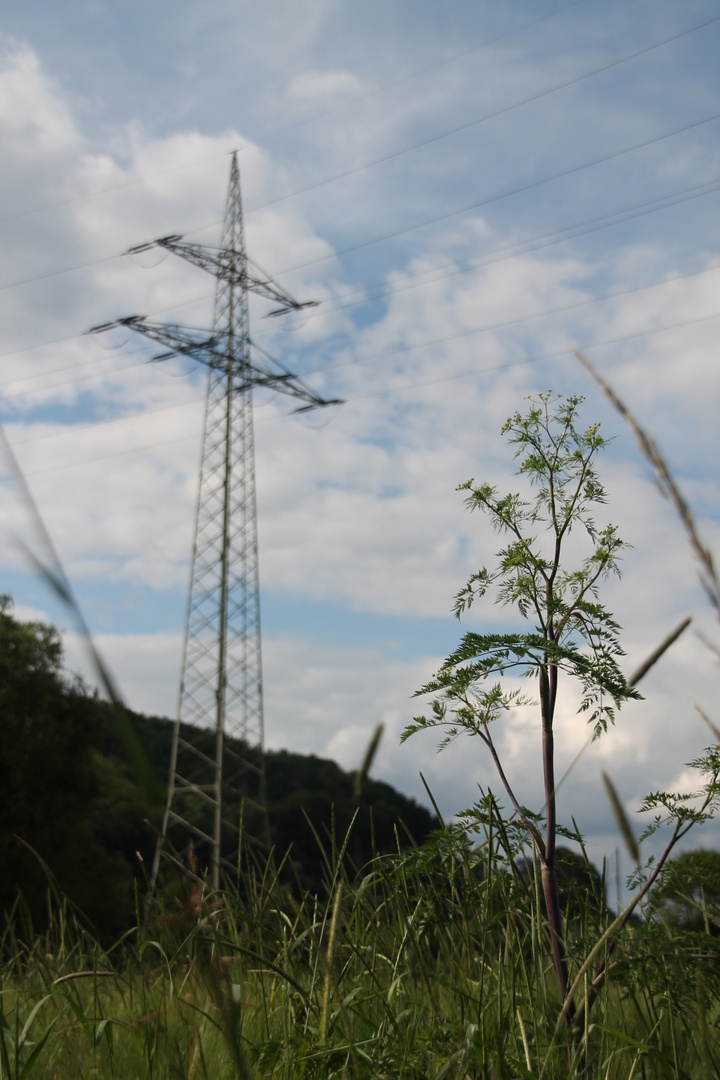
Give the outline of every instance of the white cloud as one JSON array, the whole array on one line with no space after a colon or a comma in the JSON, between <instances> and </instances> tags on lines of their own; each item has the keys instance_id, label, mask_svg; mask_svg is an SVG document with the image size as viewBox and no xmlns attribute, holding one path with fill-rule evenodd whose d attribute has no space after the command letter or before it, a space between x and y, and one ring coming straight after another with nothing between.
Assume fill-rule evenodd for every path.
<instances>
[{"instance_id":1,"label":"white cloud","mask_svg":"<svg viewBox=\"0 0 720 1080\"><path fill-rule=\"evenodd\" d=\"M165 133L134 122L88 138L76 104L45 72L29 47L8 44L0 70L0 195L7 212L0 251L0 285L74 265L82 268L0 293L0 354L48 340L55 344L2 357L6 427L74 582L100 597L104 586L183 594L197 479L203 381L177 362L148 366L138 343L113 350L94 337L76 337L91 325L134 311L202 326L210 320L212 280L175 259L144 269L132 260L113 258L131 244L177 230L217 243L229 149L239 145L251 256L272 272L298 266L284 281L300 296L334 301L386 281L391 294L371 306L312 312L290 331L254 320L252 333L291 364L318 370L311 382L349 400L330 425L313 431L287 418L282 398L255 411L262 583L278 594L378 617L418 620L446 615L458 587L502 544L479 515L467 516L454 486L472 476L515 489L512 455L498 429L527 393L550 386L589 394L584 416L619 434L600 466L611 494L607 514L632 543L622 581L608 584L608 602L625 628L630 671L687 610L712 635L681 528L655 492L622 424L571 359L526 362L564 349L684 322L677 332L635 337L590 353L659 441L695 506L703 535L716 544L717 428L716 323L697 321L716 309L717 272L680 277L717 259L711 232L690 258L669 237L620 239L615 249L572 247L495 262L473 272L450 274L490 247L524 235L520 218L505 229L499 216L465 218L373 248L355 260L332 258L334 249L402 226L441 206L454 204L521 166L498 151L518 145L540 173L538 146L567 122L572 105L529 133L530 144L498 124L468 159L445 142L437 158L399 160L387 173L357 173L344 188L326 184L307 200L271 201L395 145L427 115L450 127L465 78L447 78L444 97L431 86L389 108L372 106L359 148L354 124L326 125L298 155L269 149L227 125ZM498 784L481 748L461 742L437 757L432 736L420 735L400 749L398 735L419 704L409 697L441 661L425 646L399 660L389 644L359 647L274 632L264 641L268 744L335 756L347 768L356 765L378 720L387 725L374 773L423 798L420 768L448 815L473 800L478 784ZM629 802L678 778L705 738L688 702L715 700L713 660L688 633L647 682L647 701L624 710L616 730L585 752L562 790L562 813L582 813L581 827L606 838L613 828L598 779L601 766L610 771ZM101 634L98 640L134 709L173 714L181 630ZM373 76L305 62L282 77L299 99L326 104L374 86ZM536 722L531 711L513 716L501 741L510 772L530 804L541 800ZM561 773L585 742L569 693L558 723L558 768ZM29 536L26 511L6 483L0 491L4 529ZM571 307L667 274L677 275L670 283L599 304ZM506 626L509 612L487 605L467 625ZM534 234L554 225L560 207L537 203ZM501 87L487 83L470 103L476 110ZM1 563L8 582L17 568L7 547ZM591 110L612 120L618 111L596 99ZM83 666L76 640L68 638L69 662ZM313 8L320 22L332 5ZM534 86L529 66L520 81Z\"/></svg>"},{"instance_id":2,"label":"white cloud","mask_svg":"<svg viewBox=\"0 0 720 1080\"><path fill-rule=\"evenodd\" d=\"M174 717L176 708L182 638L178 633L154 633L149 634L97 635L92 639L102 658L106 661L116 680L123 701L129 708L146 714ZM97 685L97 676L84 643L75 633L67 633L63 636L67 669L80 673L92 685Z\"/></svg>"},{"instance_id":3,"label":"white cloud","mask_svg":"<svg viewBox=\"0 0 720 1080\"><path fill-rule=\"evenodd\" d=\"M46 170L48 160L73 149L77 150L81 141L72 116L57 87L41 69L37 56L30 47L22 43L9 42L5 38L2 57L2 77L0 81L0 122L8 137L21 152L25 163ZM14 175L8 170L4 177L5 182L12 181Z\"/></svg>"},{"instance_id":4,"label":"white cloud","mask_svg":"<svg viewBox=\"0 0 720 1080\"><path fill-rule=\"evenodd\" d=\"M367 88L356 74L345 70L314 70L305 72L296 78L289 84L287 93L292 97L309 100L325 99L335 100L351 97L358 97L367 92Z\"/></svg>"}]
</instances>

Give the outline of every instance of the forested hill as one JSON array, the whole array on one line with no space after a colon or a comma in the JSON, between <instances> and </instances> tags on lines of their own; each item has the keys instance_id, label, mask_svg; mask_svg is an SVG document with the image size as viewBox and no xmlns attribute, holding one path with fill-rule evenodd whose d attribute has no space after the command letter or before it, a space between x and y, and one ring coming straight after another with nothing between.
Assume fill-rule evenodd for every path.
<instances>
[{"instance_id":1,"label":"forested hill","mask_svg":"<svg viewBox=\"0 0 720 1080\"><path fill-rule=\"evenodd\" d=\"M264 762L267 806L272 842L279 860L290 850L287 880L297 879L304 888L321 892L324 877L322 852L319 843L329 852L333 834L339 847L355 817L347 847L348 858L359 870L370 860L374 851L381 854L397 850L398 840L402 845L411 837L419 844L438 823L426 809L385 782L365 779L359 799L355 796L355 774L344 770L335 761L283 750L266 750ZM137 723L157 775L162 778L163 792L169 766L172 720L130 714ZM103 756L128 768L111 710L105 706L101 731ZM233 807L233 793L224 791L224 805L227 816L239 815L239 806ZM215 733L208 729L205 751L210 758L214 753ZM225 749L229 758L240 747L236 740L226 737ZM126 848L126 857L133 859L134 849ZM238 841L230 836L228 843L235 846ZM226 774L230 772L232 762L226 762Z\"/></svg>"},{"instance_id":2,"label":"forested hill","mask_svg":"<svg viewBox=\"0 0 720 1080\"><path fill-rule=\"evenodd\" d=\"M3 747L0 761L0 909L9 910L21 890L26 913L39 928L45 918L48 875L107 938L122 932L133 919L135 883L143 887L142 859L149 868L161 814L169 760L172 724L168 719L129 714L147 762L156 779L154 802L132 756L128 757L115 711L62 669L62 644L56 630L41 623L22 622L13 618L8 597L0 601L0 729ZM328 851L332 830L340 843L357 809L348 847L348 857L359 869L376 853L392 852L410 836L421 842L436 823L428 811L387 784L367 779L358 802L354 794L354 777L329 760L282 751L268 751L265 759L267 800L272 842L279 859L290 849L284 879L313 890L323 891L323 859L319 841ZM233 740L227 740L228 753L233 751Z\"/></svg>"}]
</instances>

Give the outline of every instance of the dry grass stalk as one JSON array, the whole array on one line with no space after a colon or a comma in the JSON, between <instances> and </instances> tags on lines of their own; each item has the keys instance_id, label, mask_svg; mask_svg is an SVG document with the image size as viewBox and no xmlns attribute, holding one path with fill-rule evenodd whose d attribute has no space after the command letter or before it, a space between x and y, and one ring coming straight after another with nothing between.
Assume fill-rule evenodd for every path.
<instances>
[{"instance_id":1,"label":"dry grass stalk","mask_svg":"<svg viewBox=\"0 0 720 1080\"><path fill-rule=\"evenodd\" d=\"M339 920L340 903L342 894L342 880L337 886L332 912L329 936L326 957L326 971L321 1019L321 1027L320 1044L323 1048L327 1043L331 989L333 984L332 967L335 950Z\"/></svg>"},{"instance_id":2,"label":"dry grass stalk","mask_svg":"<svg viewBox=\"0 0 720 1080\"><path fill-rule=\"evenodd\" d=\"M602 775L607 794L612 807L615 818L629 853L635 863L639 863L640 857L638 846L623 807L612 782L607 773L603 770Z\"/></svg>"},{"instance_id":3,"label":"dry grass stalk","mask_svg":"<svg viewBox=\"0 0 720 1080\"><path fill-rule=\"evenodd\" d=\"M384 731L384 723L379 723L376 727L367 749L363 762L360 769L356 774L354 788L354 797L359 801L366 781Z\"/></svg>"},{"instance_id":4,"label":"dry grass stalk","mask_svg":"<svg viewBox=\"0 0 720 1080\"><path fill-rule=\"evenodd\" d=\"M575 355L630 427L642 453L653 468L658 489L674 508L684 526L691 548L700 568L699 574L701 583L711 604L720 619L720 584L711 552L702 542L699 536L691 510L680 492L654 439L646 433L630 411L582 353L576 350Z\"/></svg>"},{"instance_id":5,"label":"dry grass stalk","mask_svg":"<svg viewBox=\"0 0 720 1080\"><path fill-rule=\"evenodd\" d=\"M720 746L720 730L710 719L697 703L694 703L694 707L709 728L717 742Z\"/></svg>"},{"instance_id":6,"label":"dry grass stalk","mask_svg":"<svg viewBox=\"0 0 720 1080\"><path fill-rule=\"evenodd\" d=\"M692 617L686 617L663 641L646 659L631 676L628 680L628 685L634 687L647 673L662 656L672 644L676 641L692 621Z\"/></svg>"}]
</instances>

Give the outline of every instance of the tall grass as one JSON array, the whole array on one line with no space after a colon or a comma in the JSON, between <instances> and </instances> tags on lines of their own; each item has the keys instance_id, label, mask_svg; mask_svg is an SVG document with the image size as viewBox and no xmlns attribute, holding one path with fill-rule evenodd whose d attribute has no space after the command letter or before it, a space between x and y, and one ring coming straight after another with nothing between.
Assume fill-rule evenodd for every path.
<instances>
[{"instance_id":1,"label":"tall grass","mask_svg":"<svg viewBox=\"0 0 720 1080\"><path fill-rule=\"evenodd\" d=\"M108 950L102 950L58 896L48 895L53 914L50 930L38 937L26 932L20 907L4 936L0 974L0 1078L202 1078L206 1080L315 1077L460 1078L652 1077L705 1078L720 1072L719 1006L720 957L713 936L678 933L663 925L627 924L597 985L585 981L570 1045L556 1021L562 1005L548 952L548 932L534 866L520 866L500 814L494 810L480 842L473 845L459 825L439 830L427 844L378 859L358 873L344 855L347 839L323 842L327 877L324 897L294 892L279 883L276 866L243 858L240 886L213 893L189 880L183 895ZM574 972L613 920L602 899L581 892L570 904L563 929Z\"/></svg>"},{"instance_id":2,"label":"tall grass","mask_svg":"<svg viewBox=\"0 0 720 1080\"><path fill-rule=\"evenodd\" d=\"M356 868L346 856L349 837L318 836L327 875L322 896L283 886L273 857L263 865L241 845L237 881L213 893L197 876L167 884L148 922L137 917L137 926L109 949L103 949L49 880L49 929L36 935L20 900L8 918L0 943L0 1080L87 1078L209 1080L371 1078L394 1080L554 1080L558 1078L707 1080L720 1074L720 951L710 919L701 934L611 913L603 896L583 890L567 899L562 929L575 1009L570 1025L558 1023L567 1012L551 961L551 931L545 918L537 857L522 855L512 827L490 795L484 800L481 835L461 823L442 828L427 842ZM656 447L630 417L642 448L684 523L710 603L719 611L716 568ZM46 562L35 560L46 579L73 610L78 608L45 532ZM109 678L95 657L122 726L123 714ZM140 772L145 764L143 754L135 752ZM128 746L138 751L133 731Z\"/></svg>"}]
</instances>

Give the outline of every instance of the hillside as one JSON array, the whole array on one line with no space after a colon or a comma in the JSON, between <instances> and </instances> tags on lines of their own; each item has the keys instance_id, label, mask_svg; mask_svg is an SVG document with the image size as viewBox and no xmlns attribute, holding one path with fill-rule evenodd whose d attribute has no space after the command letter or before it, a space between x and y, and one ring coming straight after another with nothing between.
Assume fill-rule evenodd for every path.
<instances>
[{"instance_id":1,"label":"hillside","mask_svg":"<svg viewBox=\"0 0 720 1080\"><path fill-rule=\"evenodd\" d=\"M9 597L0 604L0 727L4 750L0 764L0 857L5 868L0 883L0 906L7 911L22 893L25 916L36 930L44 924L48 880L75 903L105 938L124 931L134 917L134 892L145 888L145 868L150 867L163 808L173 722L130 712L129 718L140 739L151 772L155 774L154 799L128 758L115 710L63 671L61 639L54 628L13 618ZM332 761L284 751L266 753L266 789L272 843L278 863L289 853L282 872L286 883L323 893L323 847L330 851L333 833L341 841L357 811L347 855L359 870L375 854L392 851L412 837L421 842L435 824L429 812L385 783L367 780L358 803L353 794L354 778ZM239 821L240 807L236 795L224 793L226 815ZM188 839L176 830L170 839L183 857ZM238 833L226 836L224 855L232 861ZM226 739L226 754L232 755L238 744ZM252 816L245 815L245 827L252 836Z\"/></svg>"}]
</instances>

